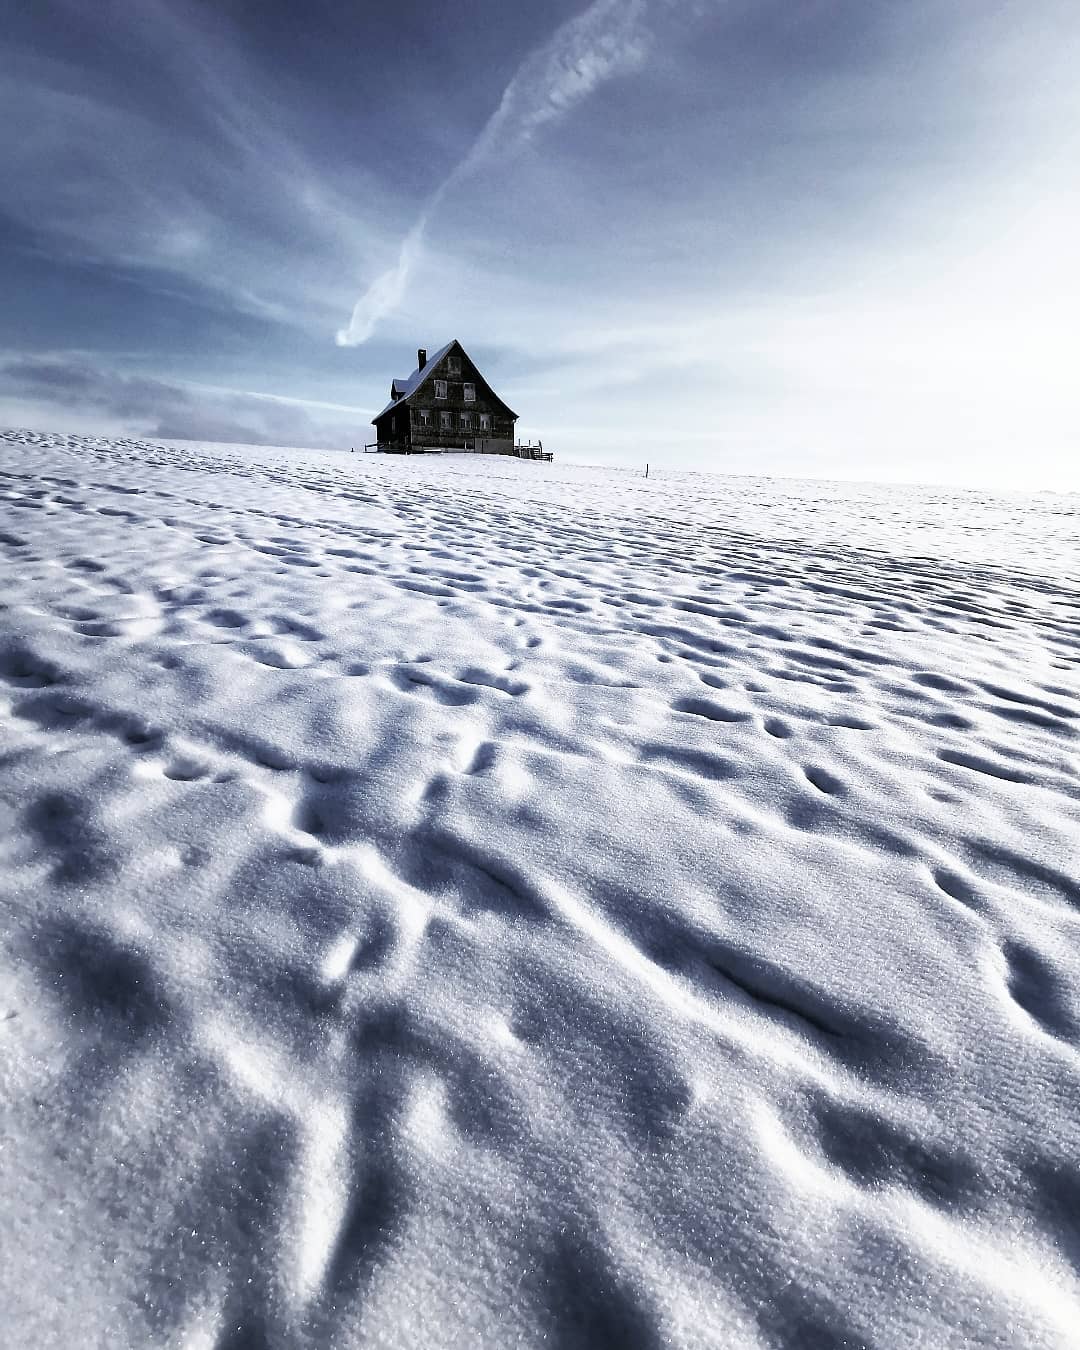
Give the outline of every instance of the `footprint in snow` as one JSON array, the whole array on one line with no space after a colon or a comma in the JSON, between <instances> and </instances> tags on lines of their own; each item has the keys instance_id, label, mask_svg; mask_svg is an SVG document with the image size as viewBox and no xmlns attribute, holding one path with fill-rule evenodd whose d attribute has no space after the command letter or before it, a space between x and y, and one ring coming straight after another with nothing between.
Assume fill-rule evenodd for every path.
<instances>
[{"instance_id":1,"label":"footprint in snow","mask_svg":"<svg viewBox=\"0 0 1080 1350\"><path fill-rule=\"evenodd\" d=\"M808 781L823 794L830 795L842 794L845 790L845 785L843 781L830 771L819 766L811 765L803 767L803 772Z\"/></svg>"},{"instance_id":2,"label":"footprint in snow","mask_svg":"<svg viewBox=\"0 0 1080 1350\"><path fill-rule=\"evenodd\" d=\"M690 697L677 700L671 705L674 712L688 714L716 722L737 722L747 720L749 716L747 712L731 709L707 699Z\"/></svg>"},{"instance_id":3,"label":"footprint in snow","mask_svg":"<svg viewBox=\"0 0 1080 1350\"><path fill-rule=\"evenodd\" d=\"M769 717L763 722L764 730L770 735L779 739L789 738L794 734L794 730L789 723L778 717Z\"/></svg>"},{"instance_id":4,"label":"footprint in snow","mask_svg":"<svg viewBox=\"0 0 1080 1350\"><path fill-rule=\"evenodd\" d=\"M1045 1033L1074 1045L1080 1037L1080 1000L1065 979L1059 967L1033 948L1017 941L1007 940L1001 950L1006 961L1008 990L1012 998Z\"/></svg>"}]
</instances>

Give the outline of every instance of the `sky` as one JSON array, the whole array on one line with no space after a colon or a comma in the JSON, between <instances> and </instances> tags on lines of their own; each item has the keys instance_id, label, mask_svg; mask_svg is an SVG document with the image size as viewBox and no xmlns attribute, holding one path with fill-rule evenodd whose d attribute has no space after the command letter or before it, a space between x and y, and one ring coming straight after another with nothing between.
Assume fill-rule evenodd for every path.
<instances>
[{"instance_id":1,"label":"sky","mask_svg":"<svg viewBox=\"0 0 1080 1350\"><path fill-rule=\"evenodd\" d=\"M40 0L7 7L0 45L0 423L71 431L346 448L372 439L371 418L416 357L456 337L519 417L518 430L571 461L786 475L1080 491L1080 338L1080 7L1072 0L575 0L345 3L341 0Z\"/></svg>"}]
</instances>

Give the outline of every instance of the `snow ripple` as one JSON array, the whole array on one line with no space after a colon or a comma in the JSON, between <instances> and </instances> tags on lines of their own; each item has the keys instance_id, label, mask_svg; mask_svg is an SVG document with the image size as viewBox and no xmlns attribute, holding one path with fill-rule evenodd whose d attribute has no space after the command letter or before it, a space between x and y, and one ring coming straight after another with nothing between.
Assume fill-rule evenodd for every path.
<instances>
[{"instance_id":1,"label":"snow ripple","mask_svg":"<svg viewBox=\"0 0 1080 1350\"><path fill-rule=\"evenodd\" d=\"M3 1259L10 1335L21 1344L264 1345L1067 1346L1080 1317L1080 596L1076 500L630 474L457 457L394 460L12 432L0 437L0 834Z\"/></svg>"}]
</instances>

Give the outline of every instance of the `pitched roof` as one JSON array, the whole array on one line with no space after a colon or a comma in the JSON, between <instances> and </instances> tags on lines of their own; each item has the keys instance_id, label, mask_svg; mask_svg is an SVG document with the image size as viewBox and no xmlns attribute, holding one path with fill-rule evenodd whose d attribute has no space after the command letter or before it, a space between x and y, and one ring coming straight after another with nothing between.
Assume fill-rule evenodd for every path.
<instances>
[{"instance_id":1,"label":"pitched roof","mask_svg":"<svg viewBox=\"0 0 1080 1350\"><path fill-rule=\"evenodd\" d=\"M452 348L456 346L465 354L456 338L433 354L422 368L415 371L405 379L392 379L393 396L388 404L372 418L372 423L376 422L408 400L438 365ZM503 405L514 419L518 415L495 394L495 399Z\"/></svg>"},{"instance_id":2,"label":"pitched roof","mask_svg":"<svg viewBox=\"0 0 1080 1350\"><path fill-rule=\"evenodd\" d=\"M452 340L429 358L424 367L416 370L406 379L393 379L392 390L396 396L379 412L373 420L377 420L393 409L417 389L422 382L433 370L455 344L456 340Z\"/></svg>"}]
</instances>

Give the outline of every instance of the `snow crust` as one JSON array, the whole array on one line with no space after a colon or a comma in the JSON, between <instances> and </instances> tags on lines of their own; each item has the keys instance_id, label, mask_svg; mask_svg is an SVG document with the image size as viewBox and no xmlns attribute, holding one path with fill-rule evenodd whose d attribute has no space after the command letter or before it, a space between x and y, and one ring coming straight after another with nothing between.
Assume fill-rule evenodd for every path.
<instances>
[{"instance_id":1,"label":"snow crust","mask_svg":"<svg viewBox=\"0 0 1080 1350\"><path fill-rule=\"evenodd\" d=\"M0 1235L6 1343L28 1346L296 1347L317 1346L1072 1346L1080 1329L1080 499L653 475L467 457L394 459L11 433L0 439L0 906Z\"/></svg>"}]
</instances>

